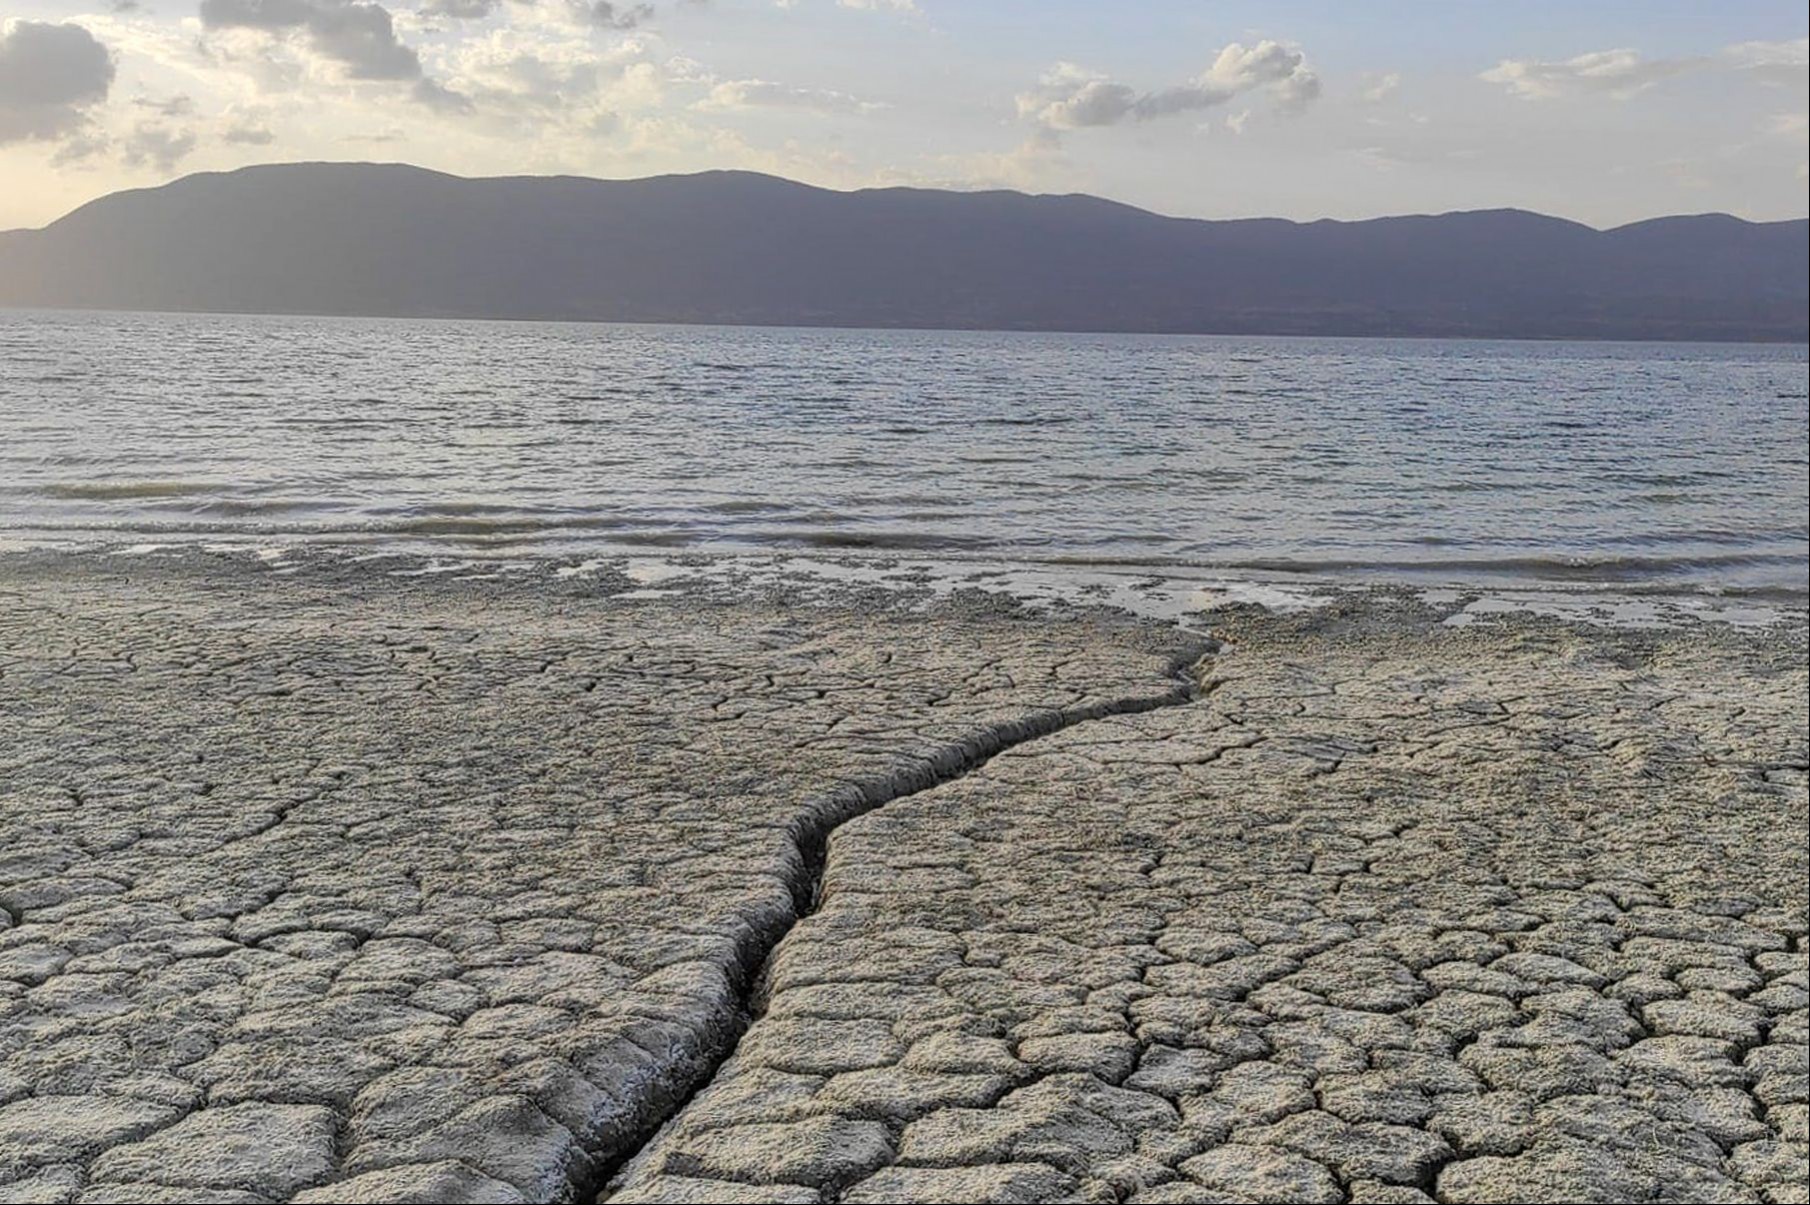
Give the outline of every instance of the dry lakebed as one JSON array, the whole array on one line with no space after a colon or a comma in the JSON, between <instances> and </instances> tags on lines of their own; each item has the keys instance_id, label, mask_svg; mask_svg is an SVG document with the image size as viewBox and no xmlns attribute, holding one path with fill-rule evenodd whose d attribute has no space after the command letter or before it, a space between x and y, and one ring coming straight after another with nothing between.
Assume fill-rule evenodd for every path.
<instances>
[{"instance_id":1,"label":"dry lakebed","mask_svg":"<svg viewBox=\"0 0 1810 1205\"><path fill-rule=\"evenodd\" d=\"M1218 1202L1805 1201L1806 1190L1806 644L1801 610L1757 626L1689 622L1639 629L1503 610L1453 625L1458 603L1382 588L1333 592L1292 613L1230 605L1173 626L1087 606L1022 606L997 593L856 585L804 598L784 586L642 589L618 572L417 573L401 561L36 552L0 556L0 1202Z\"/></svg>"}]
</instances>

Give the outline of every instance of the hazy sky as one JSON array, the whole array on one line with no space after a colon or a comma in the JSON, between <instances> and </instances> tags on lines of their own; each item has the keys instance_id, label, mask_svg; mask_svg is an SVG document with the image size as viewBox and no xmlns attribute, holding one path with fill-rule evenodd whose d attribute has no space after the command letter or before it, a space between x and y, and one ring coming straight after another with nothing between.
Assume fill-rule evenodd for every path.
<instances>
[{"instance_id":1,"label":"hazy sky","mask_svg":"<svg viewBox=\"0 0 1810 1205\"><path fill-rule=\"evenodd\" d=\"M292 159L399 160L466 174L547 173L630 176L718 167L751 168L841 188L893 183L1092 192L1182 216L1339 217L1518 205L1606 226L1659 213L1723 210L1762 220L1806 214L1806 11L1803 1L1329 3L872 0L212 0L0 0L0 228L42 224L95 195L200 170Z\"/></svg>"}]
</instances>

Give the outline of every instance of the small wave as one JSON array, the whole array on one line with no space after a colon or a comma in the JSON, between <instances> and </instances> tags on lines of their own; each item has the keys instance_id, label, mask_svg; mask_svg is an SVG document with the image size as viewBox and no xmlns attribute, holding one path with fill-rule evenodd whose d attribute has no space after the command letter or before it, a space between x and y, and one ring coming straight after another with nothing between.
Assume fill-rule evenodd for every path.
<instances>
[{"instance_id":1,"label":"small wave","mask_svg":"<svg viewBox=\"0 0 1810 1205\"><path fill-rule=\"evenodd\" d=\"M1216 557L1209 555L1140 555L1117 552L1086 553L1014 551L1015 560L1069 567L1133 568L1154 571L1206 571L1287 575L1309 578L1398 580L1440 575L1455 582L1515 579L1554 585L1661 591L1677 589L1678 580L1715 572L1715 588L1732 592L1779 589L1796 596L1804 593L1806 574L1804 554L1757 554L1752 556L1606 557L1586 560L1559 556L1456 557L1440 559L1340 557ZM1785 583L1735 582L1722 577L1730 569L1745 568L1763 570L1767 578L1784 577Z\"/></svg>"},{"instance_id":2,"label":"small wave","mask_svg":"<svg viewBox=\"0 0 1810 1205\"><path fill-rule=\"evenodd\" d=\"M463 515L449 514L429 515L369 526L364 530L397 532L401 534L467 536L541 535L571 529L606 529L624 526L623 520L596 515L549 517L515 516L489 516L472 513Z\"/></svg>"},{"instance_id":3,"label":"small wave","mask_svg":"<svg viewBox=\"0 0 1810 1205\"><path fill-rule=\"evenodd\" d=\"M807 531L762 533L752 538L762 543L798 545L815 548L937 552L974 551L998 547L998 542L984 537L964 536L943 532L920 533L884 531L880 532L866 532L848 529L816 529Z\"/></svg>"},{"instance_id":4,"label":"small wave","mask_svg":"<svg viewBox=\"0 0 1810 1205\"><path fill-rule=\"evenodd\" d=\"M371 426L404 426L405 424L392 415L379 415L363 416L348 414L335 413L324 415L284 415L273 417L270 421L276 425L287 426L333 428Z\"/></svg>"},{"instance_id":5,"label":"small wave","mask_svg":"<svg viewBox=\"0 0 1810 1205\"><path fill-rule=\"evenodd\" d=\"M188 508L193 513L200 515L215 515L231 517L289 514L303 512L332 512L337 504L328 500L268 499L242 498L213 498Z\"/></svg>"},{"instance_id":6,"label":"small wave","mask_svg":"<svg viewBox=\"0 0 1810 1205\"><path fill-rule=\"evenodd\" d=\"M505 516L515 518L525 518L521 507L495 503L450 501L436 501L419 506L420 515L409 518L434 519L450 517L459 518L474 516Z\"/></svg>"},{"instance_id":7,"label":"small wave","mask_svg":"<svg viewBox=\"0 0 1810 1205\"><path fill-rule=\"evenodd\" d=\"M781 512L793 509L791 504L780 502L752 499L737 499L708 504L701 508L709 512L729 515L742 514L759 514Z\"/></svg>"},{"instance_id":8,"label":"small wave","mask_svg":"<svg viewBox=\"0 0 1810 1205\"><path fill-rule=\"evenodd\" d=\"M680 531L635 531L622 533L611 538L613 543L631 546L666 547L678 548L686 546L694 542L691 533Z\"/></svg>"},{"instance_id":9,"label":"small wave","mask_svg":"<svg viewBox=\"0 0 1810 1205\"><path fill-rule=\"evenodd\" d=\"M216 483L173 481L139 481L131 482L56 483L43 487L40 492L43 496L64 500L121 500L167 498L213 493L229 488Z\"/></svg>"},{"instance_id":10,"label":"small wave","mask_svg":"<svg viewBox=\"0 0 1810 1205\"><path fill-rule=\"evenodd\" d=\"M1357 572L1480 574L1490 574L1564 581L1642 581L1689 575L1695 572L1738 569L1787 568L1804 564L1803 554L1738 553L1728 554L1545 556L1541 555L1412 559L1325 558L1258 558L1221 562L1224 567L1264 572L1343 575Z\"/></svg>"}]
</instances>

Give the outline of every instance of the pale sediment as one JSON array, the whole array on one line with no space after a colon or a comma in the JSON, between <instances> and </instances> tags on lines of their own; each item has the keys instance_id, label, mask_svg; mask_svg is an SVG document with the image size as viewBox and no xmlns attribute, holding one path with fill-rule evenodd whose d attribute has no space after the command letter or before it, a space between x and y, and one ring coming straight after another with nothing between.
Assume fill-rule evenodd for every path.
<instances>
[{"instance_id":1,"label":"pale sediment","mask_svg":"<svg viewBox=\"0 0 1810 1205\"><path fill-rule=\"evenodd\" d=\"M1790 1201L1805 1194L1805 670L1801 633L1774 642L1691 633L1639 638L1546 625L1454 632L1360 601L1297 621L1237 620L1196 704L1078 726L1006 752L974 773L845 824L831 840L821 907L780 944L768 973L766 1008L717 1077L618 1178L609 1202L746 1201Z\"/></svg>"},{"instance_id":2,"label":"pale sediment","mask_svg":"<svg viewBox=\"0 0 1810 1205\"><path fill-rule=\"evenodd\" d=\"M1200 698L1170 675L1199 640L1095 617L1039 618L958 602L913 615L877 603L797 609L761 601L614 602L579 584L390 581L372 574L274 576L229 564L113 567L39 557L0 576L0 1115L0 1200L625 1200L1802 1200L1805 1176L1804 630L1633 635L1512 619L1455 631L1393 596L1359 596L1306 618L1229 617Z\"/></svg>"},{"instance_id":3,"label":"pale sediment","mask_svg":"<svg viewBox=\"0 0 1810 1205\"><path fill-rule=\"evenodd\" d=\"M547 582L496 584L325 573L294 581L225 561L209 567L36 559L13 567L0 617L0 832L0 1197L100 1200L226 1194L236 1199L573 1199L712 1070L740 1029L748 978L809 893L811 846L831 824L1013 741L1101 711L1169 701L1179 688L1165 672L1186 642L1120 624L1032 622L978 611L965 620L752 605L622 604Z\"/></svg>"}]
</instances>

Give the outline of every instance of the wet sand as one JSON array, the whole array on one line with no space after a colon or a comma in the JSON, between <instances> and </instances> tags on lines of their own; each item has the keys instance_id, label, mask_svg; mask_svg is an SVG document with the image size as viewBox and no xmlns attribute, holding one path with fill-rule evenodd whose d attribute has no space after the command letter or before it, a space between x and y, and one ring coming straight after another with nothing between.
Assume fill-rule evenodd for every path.
<instances>
[{"instance_id":1,"label":"wet sand","mask_svg":"<svg viewBox=\"0 0 1810 1205\"><path fill-rule=\"evenodd\" d=\"M614 572L402 576L399 564L26 553L0 560L0 1200L1214 1201L1803 1200L1806 1189L1806 652L1802 612L1762 628L1696 623L1634 631L1382 590L1346 592L1293 615L1231 606L1178 628L1070 605L1026 610L997 594L862 581L802 592L776 580L659 589Z\"/></svg>"}]
</instances>

